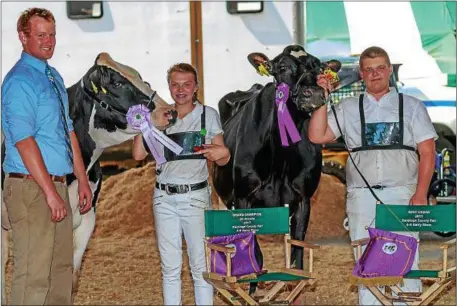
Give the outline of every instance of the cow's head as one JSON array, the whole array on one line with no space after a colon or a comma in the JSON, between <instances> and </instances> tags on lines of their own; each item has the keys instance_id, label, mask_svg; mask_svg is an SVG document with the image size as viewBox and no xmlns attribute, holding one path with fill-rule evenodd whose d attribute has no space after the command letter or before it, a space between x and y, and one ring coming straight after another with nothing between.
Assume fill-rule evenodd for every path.
<instances>
[{"instance_id":1,"label":"cow's head","mask_svg":"<svg viewBox=\"0 0 457 306\"><path fill-rule=\"evenodd\" d=\"M324 91L321 87L317 85L317 76L322 73L327 69L336 72L341 68L341 64L338 60L333 60L323 63L317 58L305 51L304 48L298 45L292 45L285 48L283 53L271 60L265 55L261 53L252 53L248 55L248 61L252 64L259 74L268 76L272 74L277 84L284 83L290 87L290 97L299 109L306 112L310 112L318 108L323 105L325 100Z\"/></svg>"},{"instance_id":2,"label":"cow's head","mask_svg":"<svg viewBox=\"0 0 457 306\"><path fill-rule=\"evenodd\" d=\"M128 125L126 117L127 112L131 106L141 104L146 105L151 112L151 121L154 126L162 130L176 122L177 113L172 106L168 104L144 81L136 70L128 66L119 63L115 61L106 53L100 53L97 57L94 65L83 78L81 82L85 93L95 100L96 115L96 121L109 131L113 131L119 129L129 133L138 133Z\"/></svg>"}]
</instances>

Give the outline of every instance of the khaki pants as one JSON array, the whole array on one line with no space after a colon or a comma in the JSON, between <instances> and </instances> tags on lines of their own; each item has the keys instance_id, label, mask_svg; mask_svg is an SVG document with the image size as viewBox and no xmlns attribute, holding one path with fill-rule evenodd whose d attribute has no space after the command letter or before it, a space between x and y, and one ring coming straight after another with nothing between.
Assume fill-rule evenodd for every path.
<instances>
[{"instance_id":1,"label":"khaki pants","mask_svg":"<svg viewBox=\"0 0 457 306\"><path fill-rule=\"evenodd\" d=\"M14 261L12 283L12 293L11 304L16 305L71 305L73 240L72 233L72 218L67 189L65 184L54 182L56 189L66 203L67 215L65 219L57 223L51 221L51 213L42 190L34 180L6 177L3 195L12 228L13 242L13 255Z\"/></svg>"}]
</instances>

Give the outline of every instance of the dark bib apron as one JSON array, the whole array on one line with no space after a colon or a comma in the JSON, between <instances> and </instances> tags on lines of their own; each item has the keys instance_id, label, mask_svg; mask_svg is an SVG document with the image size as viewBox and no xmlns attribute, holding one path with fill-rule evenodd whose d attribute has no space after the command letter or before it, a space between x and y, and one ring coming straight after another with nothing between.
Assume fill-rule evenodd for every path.
<instances>
[{"instance_id":1,"label":"dark bib apron","mask_svg":"<svg viewBox=\"0 0 457 306\"><path fill-rule=\"evenodd\" d=\"M178 160L191 159L206 159L202 154L195 154L194 148L199 147L205 143L206 127L206 121L205 116L207 107L203 106L203 111L201 115L201 127L200 131L191 131L168 134L164 130L164 134L174 141L183 148L183 151L178 155L166 147L164 147L164 156L167 162ZM143 138L143 144L149 153L149 149Z\"/></svg>"},{"instance_id":2,"label":"dark bib apron","mask_svg":"<svg viewBox=\"0 0 457 306\"><path fill-rule=\"evenodd\" d=\"M405 150L416 151L415 147L408 146L403 144L404 132L403 103L403 94L399 93L399 122L388 122L366 123L365 118L363 104L363 93L359 98L359 110L361 121L361 138L362 146L351 149L351 152L354 152L370 150L394 150L398 149Z\"/></svg>"}]
</instances>

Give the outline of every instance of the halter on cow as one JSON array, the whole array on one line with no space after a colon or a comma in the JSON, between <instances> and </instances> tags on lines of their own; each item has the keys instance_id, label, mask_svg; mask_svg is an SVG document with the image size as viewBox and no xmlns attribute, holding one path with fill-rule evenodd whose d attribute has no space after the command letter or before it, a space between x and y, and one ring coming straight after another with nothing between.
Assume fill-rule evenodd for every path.
<instances>
[{"instance_id":1,"label":"halter on cow","mask_svg":"<svg viewBox=\"0 0 457 306\"><path fill-rule=\"evenodd\" d=\"M67 89L69 98L70 116L73 120L74 130L78 139L93 195L92 209L84 215L79 214L78 203L78 182L73 174L67 176L67 184L69 188L70 203L73 211L74 269L73 289L75 290L84 253L95 226L95 209L102 181L102 171L98 159L106 148L119 144L133 137L140 132L132 128L127 122L126 115L129 108L134 105L143 104L151 111L151 123L156 127L162 130L174 123L178 113L143 81L137 71L129 67L114 61L107 53L102 53L97 56L94 64L79 82ZM8 218L2 201L2 238L6 236L6 230L10 229ZM2 254L7 254L8 243L7 239L2 239ZM6 257L2 262L2 284L4 284L4 272L6 261Z\"/></svg>"},{"instance_id":2,"label":"halter on cow","mask_svg":"<svg viewBox=\"0 0 457 306\"><path fill-rule=\"evenodd\" d=\"M251 53L247 58L260 74L273 75L275 82L264 85L254 84L250 90L229 93L220 100L219 107L224 133L224 140L231 153L232 159L226 166L214 168L214 187L226 206L243 209L248 208L275 207L289 204L291 215L291 234L294 239L304 240L310 214L310 200L319 183L322 163L321 146L311 143L307 136L309 113L324 104L324 93L322 88L317 85L317 75L329 68L336 72L340 69L340 62L333 60L327 63L322 63L315 57L306 53L301 46L293 45L285 48L283 52L272 60L260 53ZM293 249L292 260L298 268L302 268L302 249ZM294 137L294 126L296 133Z\"/></svg>"}]
</instances>

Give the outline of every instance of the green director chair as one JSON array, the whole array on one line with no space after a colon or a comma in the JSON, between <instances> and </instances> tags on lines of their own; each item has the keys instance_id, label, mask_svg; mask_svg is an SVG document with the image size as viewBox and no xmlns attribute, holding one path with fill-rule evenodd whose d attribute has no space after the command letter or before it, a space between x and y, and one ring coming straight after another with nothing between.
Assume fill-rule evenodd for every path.
<instances>
[{"instance_id":1,"label":"green director chair","mask_svg":"<svg viewBox=\"0 0 457 306\"><path fill-rule=\"evenodd\" d=\"M225 210L205 210L206 239L205 244L206 250L207 272L203 273L204 279L213 285L219 293L227 299L231 305L240 305L244 304L255 305L272 303L291 304L297 299L305 288L314 287L317 281L313 277L313 251L320 247L300 241L290 239L289 218L289 207L278 207L276 208ZM233 247L217 245L207 242L212 237L230 235L248 231L254 231L256 235L284 235L284 268L275 269L272 267L266 271L264 266L262 273L251 275L247 277L237 277L231 275L231 255L236 251ZM290 267L291 245L302 247L306 250L309 250L308 269L304 271ZM211 253L215 251L225 253L227 272L223 274L212 272L210 259ZM262 296L252 297L248 292L249 283L268 283L273 286ZM284 300L273 300L276 296L289 286L293 287ZM306 252L305 250L303 260L305 265Z\"/></svg>"},{"instance_id":2,"label":"green director chair","mask_svg":"<svg viewBox=\"0 0 457 306\"><path fill-rule=\"evenodd\" d=\"M380 204L376 205L376 215L375 228L395 232L403 232L407 231L416 232L456 232L456 203L447 205L425 206L392 205ZM375 285L365 285L371 291L383 305L394 305L393 302L402 302L408 305L427 305L437 298L439 294L456 281L456 273L455 256L452 260L453 264L449 264L448 249L455 246L456 240L455 238L439 245L442 250L442 262L441 269L435 270L412 270L403 276L403 279L420 279L424 281L432 282L430 286L423 286L423 292L403 292L401 288L396 284L378 284L385 287L385 292L383 292ZM358 259L362 256L362 246L368 243L369 238L352 241L352 246L356 248L356 255Z\"/></svg>"}]
</instances>

